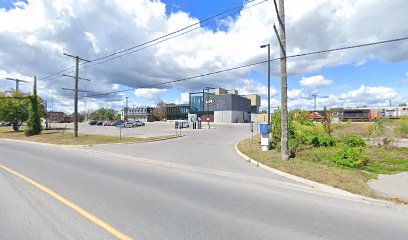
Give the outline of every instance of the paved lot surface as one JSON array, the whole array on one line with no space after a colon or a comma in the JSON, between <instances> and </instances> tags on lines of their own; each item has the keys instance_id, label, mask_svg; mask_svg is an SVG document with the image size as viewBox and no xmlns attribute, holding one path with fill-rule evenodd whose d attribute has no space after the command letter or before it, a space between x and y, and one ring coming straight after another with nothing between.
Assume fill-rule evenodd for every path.
<instances>
[{"instance_id":1,"label":"paved lot surface","mask_svg":"<svg viewBox=\"0 0 408 240\"><path fill-rule=\"evenodd\" d=\"M176 240L217 239L374 239L405 239L408 234L408 207L389 204L380 205L323 193L266 172L238 158L232 148L235 141L249 135L246 126L232 126L213 130L191 132L182 138L152 143L117 145L81 148L70 148L0 140L0 164L16 171L44 185L134 239L172 239ZM115 239L111 234L71 209L27 182L0 168L0 213L0 231L3 239Z\"/></svg>"},{"instance_id":2,"label":"paved lot surface","mask_svg":"<svg viewBox=\"0 0 408 240\"><path fill-rule=\"evenodd\" d=\"M408 201L408 172L398 173L400 174L390 175L379 175L378 180L370 180L368 184L370 188L384 196L389 197L395 198L396 197L402 200Z\"/></svg>"},{"instance_id":3,"label":"paved lot surface","mask_svg":"<svg viewBox=\"0 0 408 240\"><path fill-rule=\"evenodd\" d=\"M137 137L152 137L170 135L175 135L174 123L158 122L145 122L146 125L133 128L122 128L121 131L122 136ZM91 126L85 123L79 123L79 132L85 134L101 135L114 136L119 136L120 132L120 128L113 126ZM54 123L51 127L65 127L73 129L73 123L66 124L64 123ZM193 130L191 127L180 130L182 134L187 134L194 131L202 131L206 129L197 130ZM215 128L227 128L231 126L227 125L215 125L211 124L210 126L214 129ZM248 129L250 125L246 124ZM203 124L203 127L207 126ZM177 132L180 133L180 131Z\"/></svg>"}]
</instances>

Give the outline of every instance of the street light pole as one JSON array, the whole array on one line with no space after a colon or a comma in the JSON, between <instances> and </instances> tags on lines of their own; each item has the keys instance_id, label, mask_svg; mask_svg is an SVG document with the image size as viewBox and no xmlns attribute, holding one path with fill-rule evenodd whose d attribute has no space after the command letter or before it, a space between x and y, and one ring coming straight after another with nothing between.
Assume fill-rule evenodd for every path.
<instances>
[{"instance_id":1,"label":"street light pole","mask_svg":"<svg viewBox=\"0 0 408 240\"><path fill-rule=\"evenodd\" d=\"M271 124L270 119L270 44L267 44L259 46L262 48L268 47L268 108L267 110L268 126Z\"/></svg>"}]
</instances>

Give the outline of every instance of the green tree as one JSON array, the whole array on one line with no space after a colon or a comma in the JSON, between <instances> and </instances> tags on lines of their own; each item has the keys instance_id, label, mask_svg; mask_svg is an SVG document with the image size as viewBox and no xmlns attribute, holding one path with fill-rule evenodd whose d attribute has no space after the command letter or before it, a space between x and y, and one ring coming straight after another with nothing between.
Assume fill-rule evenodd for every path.
<instances>
[{"instance_id":1,"label":"green tree","mask_svg":"<svg viewBox=\"0 0 408 240\"><path fill-rule=\"evenodd\" d=\"M26 129L25 133L27 136L36 135L40 134L42 129L40 117L39 108L39 103L37 95L37 90L36 79L34 79L33 92L32 96L29 96L30 103L29 110L29 117L27 123L27 131Z\"/></svg>"},{"instance_id":2,"label":"green tree","mask_svg":"<svg viewBox=\"0 0 408 240\"><path fill-rule=\"evenodd\" d=\"M11 122L14 131L18 131L20 127L23 122L27 121L28 117L28 107L30 103L29 98L25 95L20 92L14 91L10 97L6 97L5 93L0 93L0 121Z\"/></svg>"},{"instance_id":3,"label":"green tree","mask_svg":"<svg viewBox=\"0 0 408 240\"><path fill-rule=\"evenodd\" d=\"M107 108L100 108L90 113L89 118L93 120L101 121L105 121L109 120L110 121L115 120L116 116L115 117L115 112L113 109Z\"/></svg>"}]
</instances>

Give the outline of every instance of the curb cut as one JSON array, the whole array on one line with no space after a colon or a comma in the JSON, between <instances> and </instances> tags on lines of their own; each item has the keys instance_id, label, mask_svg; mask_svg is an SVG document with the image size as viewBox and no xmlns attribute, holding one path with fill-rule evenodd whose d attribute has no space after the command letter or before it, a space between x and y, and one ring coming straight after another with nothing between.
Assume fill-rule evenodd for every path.
<instances>
[{"instance_id":1,"label":"curb cut","mask_svg":"<svg viewBox=\"0 0 408 240\"><path fill-rule=\"evenodd\" d=\"M338 195L366 201L371 202L383 204L392 204L392 202L371 198L356 194L337 188L310 180L290 174L276 169L263 164L249 157L241 152L238 148L238 144L244 140L239 140L234 146L235 150L237 154L248 162L253 164L265 170L278 175L297 182L302 183L314 189L324 192Z\"/></svg>"}]
</instances>

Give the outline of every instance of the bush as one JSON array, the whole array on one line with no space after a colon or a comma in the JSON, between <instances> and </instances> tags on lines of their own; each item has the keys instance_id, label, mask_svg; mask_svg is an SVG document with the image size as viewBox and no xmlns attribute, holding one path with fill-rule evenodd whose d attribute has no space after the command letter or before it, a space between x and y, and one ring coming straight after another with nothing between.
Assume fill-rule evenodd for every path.
<instances>
[{"instance_id":1,"label":"bush","mask_svg":"<svg viewBox=\"0 0 408 240\"><path fill-rule=\"evenodd\" d=\"M35 135L32 129L26 129L24 132L25 136L31 136Z\"/></svg>"},{"instance_id":2,"label":"bush","mask_svg":"<svg viewBox=\"0 0 408 240\"><path fill-rule=\"evenodd\" d=\"M397 123L398 127L397 125L396 130L400 133L401 137L407 138L408 136L408 118L403 118L397 121Z\"/></svg>"},{"instance_id":3,"label":"bush","mask_svg":"<svg viewBox=\"0 0 408 240\"><path fill-rule=\"evenodd\" d=\"M367 164L367 159L364 153L366 146L366 141L360 136L347 136L341 146L340 150L336 153L333 160L337 164L345 167L354 168L359 168Z\"/></svg>"},{"instance_id":4,"label":"bush","mask_svg":"<svg viewBox=\"0 0 408 240\"><path fill-rule=\"evenodd\" d=\"M355 135L353 136L347 136L344 140L344 144L350 147L366 147L366 142L361 136Z\"/></svg>"},{"instance_id":5,"label":"bush","mask_svg":"<svg viewBox=\"0 0 408 240\"><path fill-rule=\"evenodd\" d=\"M384 125L383 127L384 121L385 120L376 120L373 126L369 128L368 133L369 136L379 136L383 134L384 134L385 130Z\"/></svg>"},{"instance_id":6,"label":"bush","mask_svg":"<svg viewBox=\"0 0 408 240\"><path fill-rule=\"evenodd\" d=\"M337 142L337 140L336 139L332 137L320 136L316 136L312 139L311 144L315 147L329 147L336 146Z\"/></svg>"}]
</instances>

